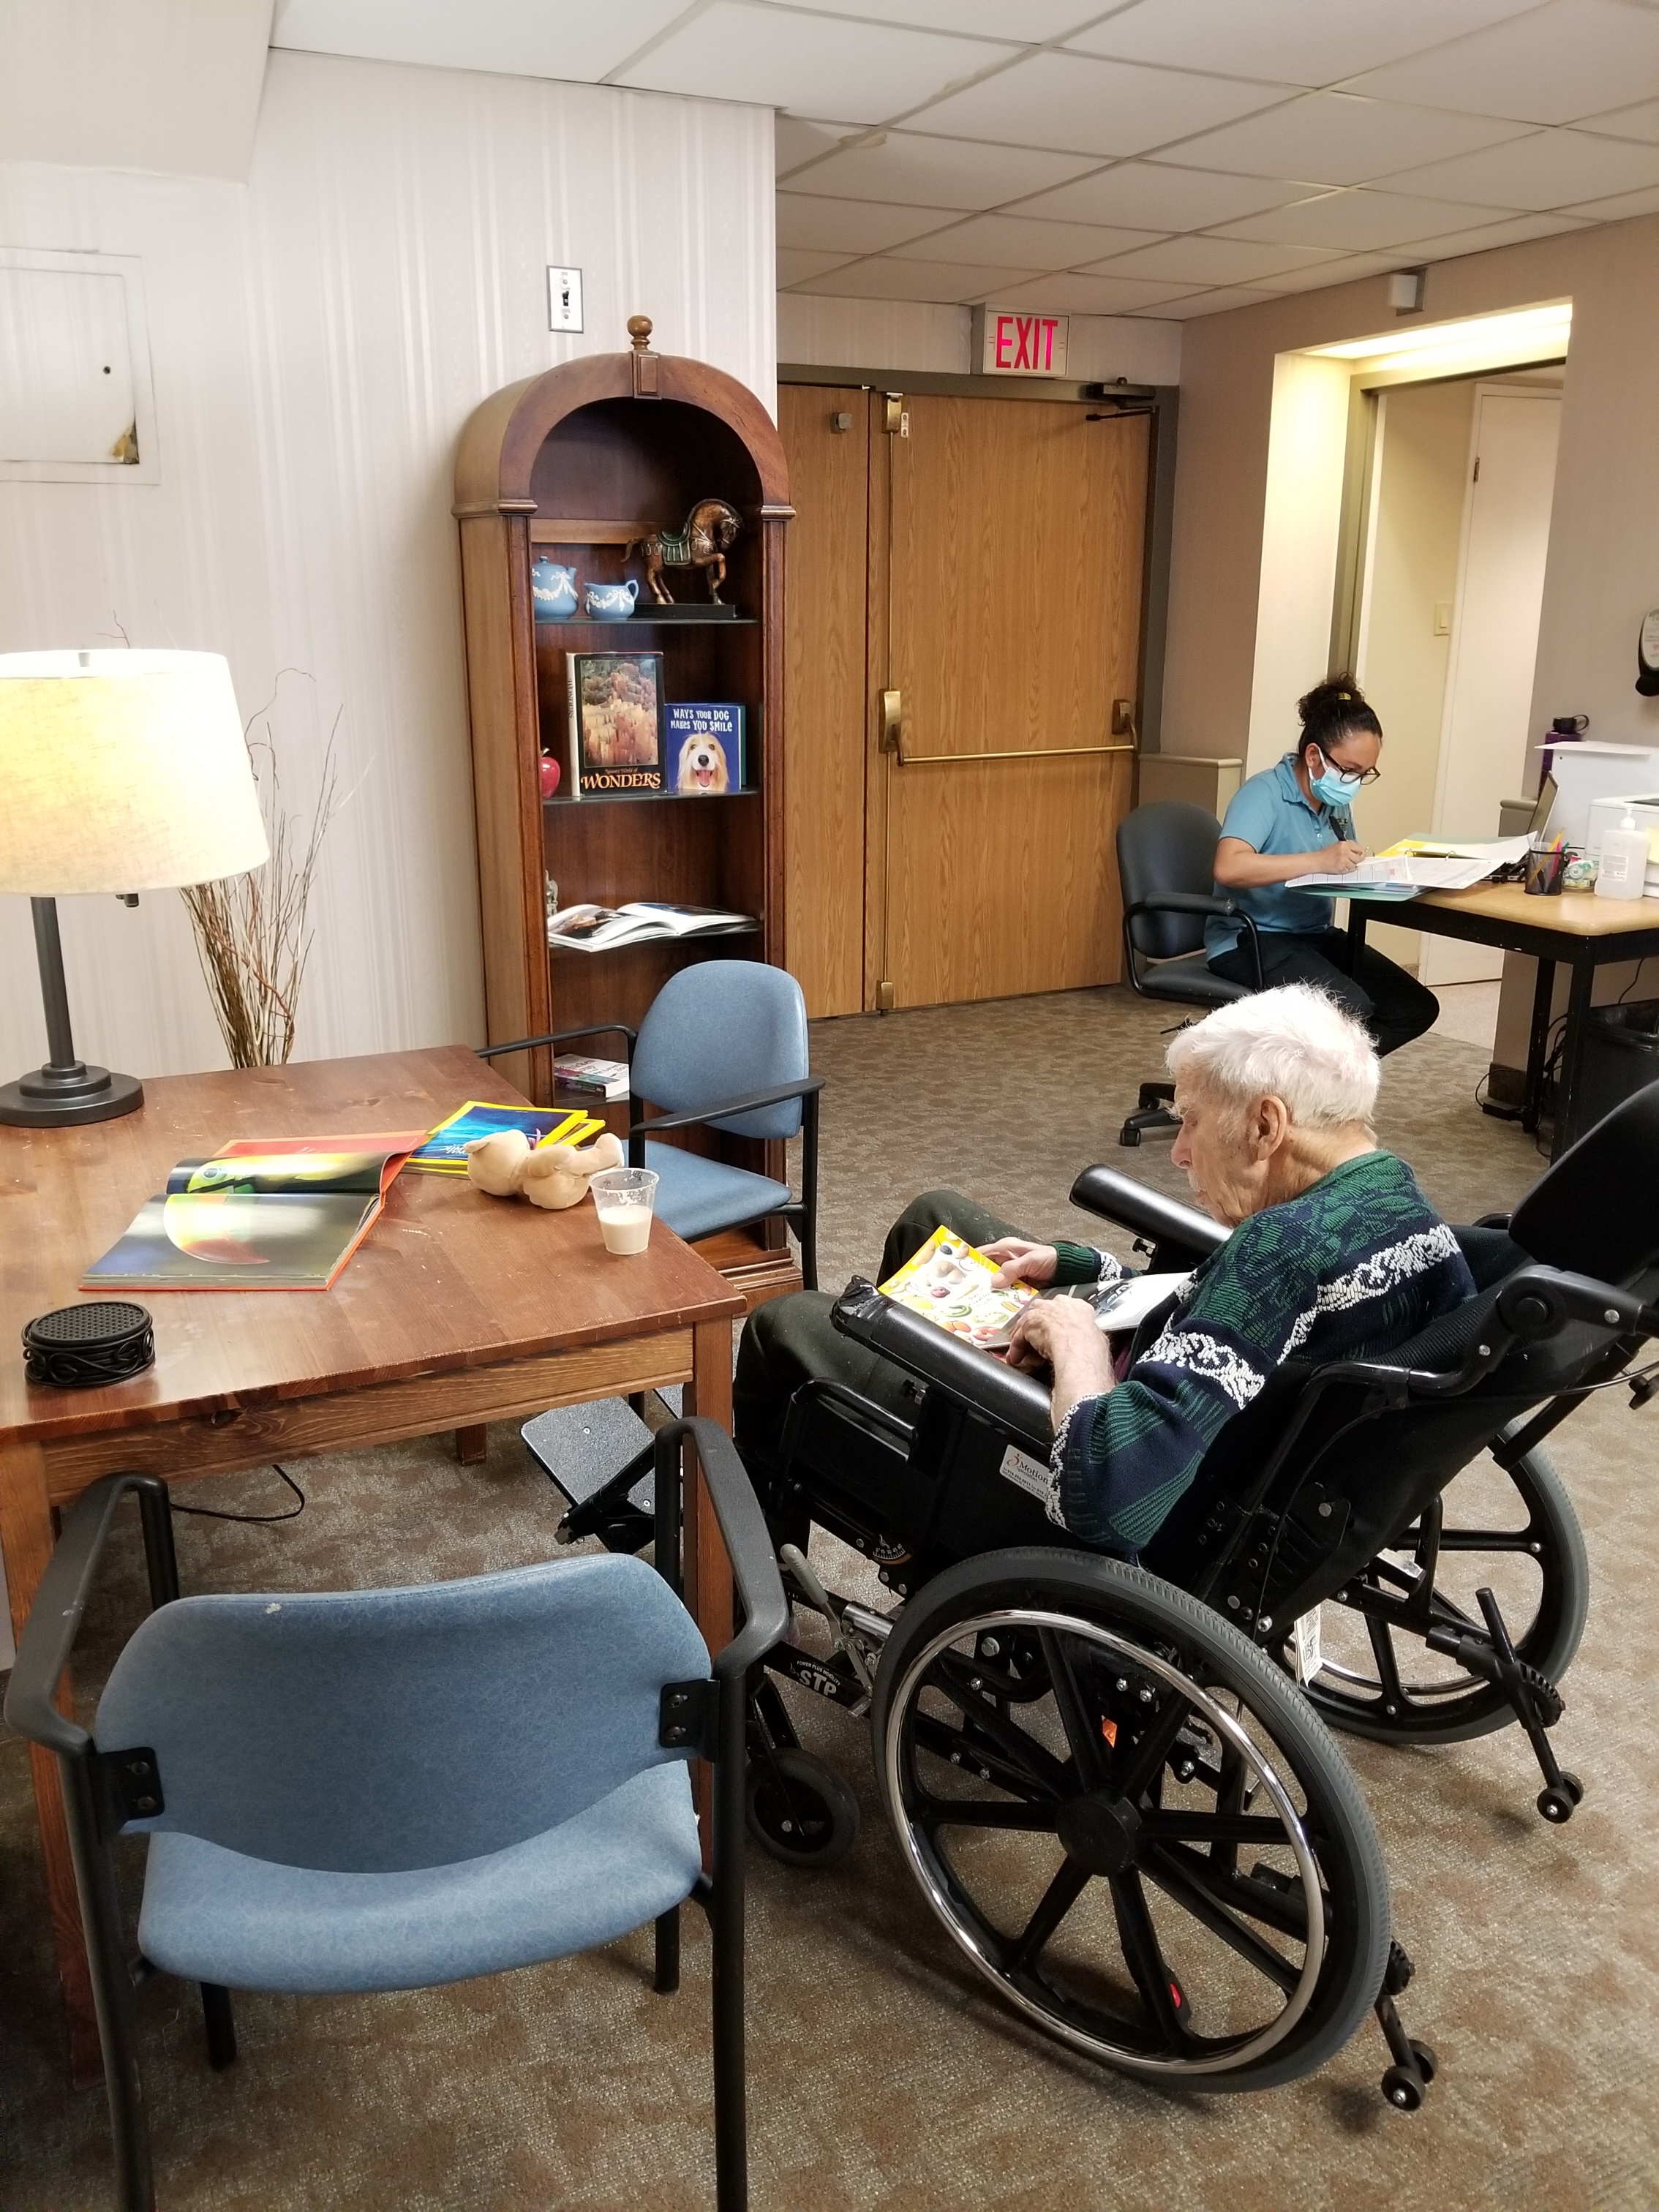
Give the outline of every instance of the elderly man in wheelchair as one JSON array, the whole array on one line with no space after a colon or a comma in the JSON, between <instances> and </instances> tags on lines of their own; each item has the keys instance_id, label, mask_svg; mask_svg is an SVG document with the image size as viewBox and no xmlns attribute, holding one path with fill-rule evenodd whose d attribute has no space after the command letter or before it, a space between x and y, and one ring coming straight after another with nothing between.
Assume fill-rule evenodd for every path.
<instances>
[{"instance_id":1,"label":"elderly man in wheelchair","mask_svg":"<svg viewBox=\"0 0 1659 2212\"><path fill-rule=\"evenodd\" d=\"M1192 1212L1102 1167L1079 1176L1073 1201L1133 1231L1170 1285L1125 1346L1108 1335L1120 1264L1086 1246L1036 1244L952 1193L929 1193L893 1225L882 1279L945 1223L999 1261L1004 1279L1088 1293L1029 1305L1003 1362L854 1279L837 1301L808 1293L759 1309L744 1333L735 1393L737 1436L777 1538L797 1625L757 1671L750 1725L750 1822L773 1855L803 1866L831 1864L857 1833L857 1802L836 1770L800 1747L777 1677L869 1717L879 1794L909 1871L965 1958L1027 2019L1081 2052L1149 2081L1211 2091L1265 2087L1302 2077L1338 2051L1373 2008L1391 2049L1383 2094L1414 2110L1436 2069L1433 2052L1407 2038L1394 2006L1412 1966L1390 1934L1387 1880L1368 1807L1323 1722L1385 1741L1454 1743L1518 1720L1544 1771L1540 1812L1565 1822L1583 1793L1547 1741L1588 1605L1583 1547L1568 1498L1538 1447L1585 1391L1627 1382L1638 1405L1655 1386L1630 1365L1659 1316L1659 1085L1629 1101L1561 1158L1508 1219L1450 1230L1370 1130L1377 1066L1364 1032L1304 986L1226 1006L1172 1040L1182 1164L1205 1212ZM827 1590L806 1554L814 1523L867 1557L899 1608ZM1474 1486L1474 1527L1460 1525L1458 1477Z\"/></svg>"}]
</instances>

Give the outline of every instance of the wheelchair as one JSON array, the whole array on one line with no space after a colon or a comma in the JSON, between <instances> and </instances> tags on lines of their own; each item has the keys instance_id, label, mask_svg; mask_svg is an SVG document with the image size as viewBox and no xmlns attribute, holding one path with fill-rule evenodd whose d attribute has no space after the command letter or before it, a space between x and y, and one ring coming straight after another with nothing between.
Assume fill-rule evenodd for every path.
<instances>
[{"instance_id":1,"label":"wheelchair","mask_svg":"<svg viewBox=\"0 0 1659 2212\"><path fill-rule=\"evenodd\" d=\"M1135 1563L1082 1547L1047 1517L1049 1393L854 1279L833 1310L836 1326L907 1373L907 1419L830 1380L807 1382L792 1400L769 1514L798 1625L754 1671L749 1725L750 1826L774 1856L801 1867L833 1864L856 1835L857 1804L842 1776L802 1748L777 1684L787 1680L869 1721L878 1794L906 1863L931 1909L969 1964L1025 2019L1075 2051L1143 2081L1208 2093L1272 2087L1316 2070L1375 2012L1390 2050L1382 2093L1396 2109L1416 2110L1437 2069L1431 2047L1406 2035L1395 2003L1413 1966L1391 1933L1387 1875L1369 1808L1327 1725L1383 1741L1453 1743L1518 1721L1542 1768L1541 1814L1565 1822L1583 1793L1548 1741L1588 1604L1584 1550L1569 1498L1538 1447L1587 1391L1626 1382L1639 1406L1659 1384L1631 1365L1659 1324L1659 1085L1621 1106L1555 1164L1511 1216L1459 1231L1478 1292L1383 1361L1287 1362L1218 1437L1188 1492ZM1223 1238L1215 1224L1102 1167L1073 1185L1073 1202L1133 1231L1155 1272L1190 1266ZM817 1524L872 1562L896 1609L827 1590L806 1558L804 1525ZM1512 1507L1471 1527L1447 1511L1447 1492L1486 1453L1487 1485L1510 1486ZM606 1541L629 1542L612 1497L568 1515L561 1534L585 1534L612 1513ZM1530 1580L1512 1626L1493 1585L1517 1565ZM1328 1620L1358 1632L1331 1650Z\"/></svg>"}]
</instances>

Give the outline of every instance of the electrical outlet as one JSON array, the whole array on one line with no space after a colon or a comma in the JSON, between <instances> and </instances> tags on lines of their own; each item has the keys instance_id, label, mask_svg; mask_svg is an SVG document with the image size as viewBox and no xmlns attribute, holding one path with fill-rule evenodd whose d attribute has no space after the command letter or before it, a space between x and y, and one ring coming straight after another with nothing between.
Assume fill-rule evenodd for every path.
<instances>
[{"instance_id":1,"label":"electrical outlet","mask_svg":"<svg viewBox=\"0 0 1659 2212\"><path fill-rule=\"evenodd\" d=\"M584 329L582 295L582 270L579 268L547 267L549 329L556 332L582 332Z\"/></svg>"}]
</instances>

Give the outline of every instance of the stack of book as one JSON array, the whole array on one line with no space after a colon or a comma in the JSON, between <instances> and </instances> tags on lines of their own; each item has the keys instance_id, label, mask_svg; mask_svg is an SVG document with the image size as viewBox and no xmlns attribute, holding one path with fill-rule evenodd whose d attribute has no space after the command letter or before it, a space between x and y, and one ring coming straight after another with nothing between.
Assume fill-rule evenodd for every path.
<instances>
[{"instance_id":1,"label":"stack of book","mask_svg":"<svg viewBox=\"0 0 1659 2212\"><path fill-rule=\"evenodd\" d=\"M555 1060L554 1073L556 1085L610 1101L629 1097L630 1089L629 1071L627 1063L590 1056L574 1055Z\"/></svg>"}]
</instances>

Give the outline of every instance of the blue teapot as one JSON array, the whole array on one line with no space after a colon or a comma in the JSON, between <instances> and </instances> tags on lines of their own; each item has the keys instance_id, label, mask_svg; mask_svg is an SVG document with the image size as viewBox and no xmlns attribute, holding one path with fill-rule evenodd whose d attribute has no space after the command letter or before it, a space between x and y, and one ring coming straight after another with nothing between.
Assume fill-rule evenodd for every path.
<instances>
[{"instance_id":1,"label":"blue teapot","mask_svg":"<svg viewBox=\"0 0 1659 2212\"><path fill-rule=\"evenodd\" d=\"M568 619L577 611L576 574L574 568L562 566L544 556L533 563L531 574L534 619L537 623Z\"/></svg>"},{"instance_id":2,"label":"blue teapot","mask_svg":"<svg viewBox=\"0 0 1659 2212\"><path fill-rule=\"evenodd\" d=\"M586 612L591 619L601 621L621 621L628 619L634 612L640 586L635 580L629 579L615 584L591 582L585 588L584 598Z\"/></svg>"}]
</instances>

